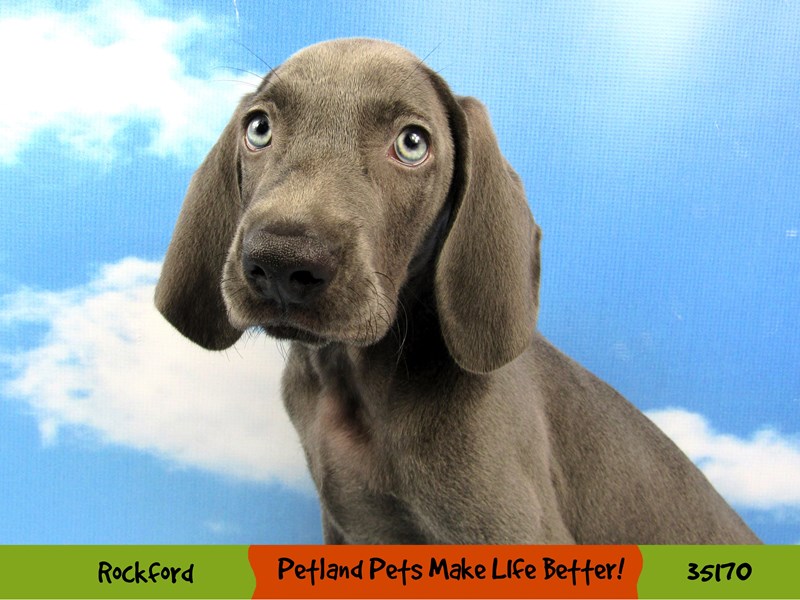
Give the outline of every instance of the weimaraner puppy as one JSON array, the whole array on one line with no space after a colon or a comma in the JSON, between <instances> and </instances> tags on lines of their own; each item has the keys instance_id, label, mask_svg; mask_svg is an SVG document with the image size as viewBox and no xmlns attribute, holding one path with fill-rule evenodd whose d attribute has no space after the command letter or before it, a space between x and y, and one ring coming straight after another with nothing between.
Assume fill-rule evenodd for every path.
<instances>
[{"instance_id":1,"label":"weimaraner puppy","mask_svg":"<svg viewBox=\"0 0 800 600\"><path fill-rule=\"evenodd\" d=\"M758 543L758 539L690 461L659 429L617 392L555 349L537 331L540 231L531 214L520 180L501 154L485 108L475 99L453 95L444 81L406 50L385 42L353 38L317 44L295 54L242 99L227 127L193 178L181 211L156 290L156 306L181 333L207 349L225 349L253 326L291 343L282 383L284 403L300 437L322 504L324 540L330 543L633 543Z\"/></svg>"}]
</instances>

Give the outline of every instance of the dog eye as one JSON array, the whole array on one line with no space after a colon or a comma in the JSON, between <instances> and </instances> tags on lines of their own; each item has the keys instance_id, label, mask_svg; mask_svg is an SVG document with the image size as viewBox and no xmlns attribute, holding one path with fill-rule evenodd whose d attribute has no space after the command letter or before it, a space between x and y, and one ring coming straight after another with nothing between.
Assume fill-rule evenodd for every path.
<instances>
[{"instance_id":1,"label":"dog eye","mask_svg":"<svg viewBox=\"0 0 800 600\"><path fill-rule=\"evenodd\" d=\"M245 135L247 146L252 150L260 150L266 147L271 143L272 135L272 131L268 116L264 113L260 113L251 118L248 124Z\"/></svg>"},{"instance_id":2,"label":"dog eye","mask_svg":"<svg viewBox=\"0 0 800 600\"><path fill-rule=\"evenodd\" d=\"M404 129L396 139L391 152L392 157L407 165L414 166L421 164L428 157L429 151L428 133L419 127L412 126Z\"/></svg>"}]
</instances>

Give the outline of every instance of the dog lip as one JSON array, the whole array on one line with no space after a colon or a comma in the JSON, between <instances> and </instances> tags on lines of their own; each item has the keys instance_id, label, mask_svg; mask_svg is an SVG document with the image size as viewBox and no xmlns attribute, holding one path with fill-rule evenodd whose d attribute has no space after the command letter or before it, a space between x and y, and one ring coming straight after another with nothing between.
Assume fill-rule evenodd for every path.
<instances>
[{"instance_id":1,"label":"dog lip","mask_svg":"<svg viewBox=\"0 0 800 600\"><path fill-rule=\"evenodd\" d=\"M286 324L272 324L262 326L265 332L272 337L283 340L288 340L301 342L316 345L322 345L328 343L329 340L313 333L292 325Z\"/></svg>"},{"instance_id":2,"label":"dog lip","mask_svg":"<svg viewBox=\"0 0 800 600\"><path fill-rule=\"evenodd\" d=\"M253 304L233 304L229 310L228 317L232 325L242 331L249 328L257 328L276 339L302 342L317 346L329 343L331 339L316 332L317 322L313 315L304 315L302 310L298 310L291 304L282 305L273 301L263 301Z\"/></svg>"}]
</instances>

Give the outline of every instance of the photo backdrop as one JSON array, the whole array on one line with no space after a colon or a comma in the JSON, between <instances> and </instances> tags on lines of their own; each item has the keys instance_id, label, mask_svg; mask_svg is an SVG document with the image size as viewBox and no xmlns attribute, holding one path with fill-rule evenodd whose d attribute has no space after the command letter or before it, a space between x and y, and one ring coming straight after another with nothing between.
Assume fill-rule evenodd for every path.
<instances>
[{"instance_id":1,"label":"photo backdrop","mask_svg":"<svg viewBox=\"0 0 800 600\"><path fill-rule=\"evenodd\" d=\"M253 334L225 353L207 353L181 338L152 308L153 288L189 178L219 134L241 95L253 89L262 75L307 44L338 37L363 36L387 39L408 47L442 75L458 94L479 97L488 107L503 150L524 181L532 211L544 231L540 328L555 344L620 390L680 445L766 542L800 544L800 4L788 1L740 3L704 0L377 2L220 0L173 2L133 1L28 2L0 8L0 220L0 544L177 543L271 544L321 542L319 511L301 451L277 395L283 350L272 340Z\"/></svg>"}]
</instances>

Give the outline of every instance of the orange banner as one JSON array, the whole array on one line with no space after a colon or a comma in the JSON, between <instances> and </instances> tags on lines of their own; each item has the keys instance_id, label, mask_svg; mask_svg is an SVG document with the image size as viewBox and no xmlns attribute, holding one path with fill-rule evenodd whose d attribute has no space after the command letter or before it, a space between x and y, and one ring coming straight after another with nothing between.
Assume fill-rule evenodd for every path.
<instances>
[{"instance_id":1,"label":"orange banner","mask_svg":"<svg viewBox=\"0 0 800 600\"><path fill-rule=\"evenodd\" d=\"M636 586L642 569L642 556L637 546L251 546L248 557L256 577L255 598L464 598L637 598Z\"/></svg>"}]
</instances>

